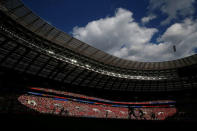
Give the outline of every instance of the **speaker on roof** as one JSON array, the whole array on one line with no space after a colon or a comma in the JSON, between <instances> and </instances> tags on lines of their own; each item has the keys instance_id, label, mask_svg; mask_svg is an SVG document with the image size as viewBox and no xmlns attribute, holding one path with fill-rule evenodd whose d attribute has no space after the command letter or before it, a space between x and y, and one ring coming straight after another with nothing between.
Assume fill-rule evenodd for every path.
<instances>
[{"instance_id":1,"label":"speaker on roof","mask_svg":"<svg viewBox=\"0 0 197 131\"><path fill-rule=\"evenodd\" d=\"M176 52L176 47L177 46L173 45L173 51Z\"/></svg>"}]
</instances>

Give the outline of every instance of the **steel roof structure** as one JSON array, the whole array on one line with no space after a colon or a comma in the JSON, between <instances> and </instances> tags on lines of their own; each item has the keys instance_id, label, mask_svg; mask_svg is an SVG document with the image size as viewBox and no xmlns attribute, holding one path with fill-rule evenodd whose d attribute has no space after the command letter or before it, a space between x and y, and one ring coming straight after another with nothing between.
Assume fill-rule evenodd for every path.
<instances>
[{"instance_id":1,"label":"steel roof structure","mask_svg":"<svg viewBox=\"0 0 197 131\"><path fill-rule=\"evenodd\" d=\"M197 57L195 54L194 56L176 60L163 62L140 62L127 60L116 57L108 54L85 43L72 37L64 32L49 24L38 16L36 15L29 9L19 0L6 0L5 5L5 10L8 15L14 20L18 23L22 25L37 35L38 35L56 44L58 44L71 50L95 60L103 63L106 64L122 68L130 69L149 70L162 69L177 68L186 66L192 64L196 61Z\"/></svg>"},{"instance_id":2,"label":"steel roof structure","mask_svg":"<svg viewBox=\"0 0 197 131\"><path fill-rule=\"evenodd\" d=\"M197 75L193 71L197 70L197 55L195 55L184 58L171 61L159 62L139 62L122 59L108 54L72 37L66 33L49 24L36 15L19 0L1 0L0 5L0 67L4 67L33 75L55 80L61 82L80 86L113 90L136 91L149 91L166 91L197 88Z\"/></svg>"}]
</instances>

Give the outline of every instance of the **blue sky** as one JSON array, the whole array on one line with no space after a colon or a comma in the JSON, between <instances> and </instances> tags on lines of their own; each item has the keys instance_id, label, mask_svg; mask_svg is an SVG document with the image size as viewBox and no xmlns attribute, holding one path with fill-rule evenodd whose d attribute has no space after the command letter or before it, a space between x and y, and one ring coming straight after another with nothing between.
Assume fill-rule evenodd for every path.
<instances>
[{"instance_id":1,"label":"blue sky","mask_svg":"<svg viewBox=\"0 0 197 131\"><path fill-rule=\"evenodd\" d=\"M148 4L147 0L138 1L140 0L134 0L130 1L126 0L57 0L45 0L22 0L25 4L37 14L57 27L63 30L68 33L76 26L85 26L88 22L102 18L104 18L107 16L113 16L116 9L121 7L122 8L129 9L133 12L135 13L134 16L136 20L136 21L140 21L142 17L146 15L147 8Z\"/></svg>"},{"instance_id":2,"label":"blue sky","mask_svg":"<svg viewBox=\"0 0 197 131\"><path fill-rule=\"evenodd\" d=\"M108 53L125 59L143 61L160 61L171 60L191 55L197 53L197 4L196 0L82 0L21 0L38 15L56 27L91 45ZM173 52L173 45L177 47L177 52Z\"/></svg>"}]
</instances>

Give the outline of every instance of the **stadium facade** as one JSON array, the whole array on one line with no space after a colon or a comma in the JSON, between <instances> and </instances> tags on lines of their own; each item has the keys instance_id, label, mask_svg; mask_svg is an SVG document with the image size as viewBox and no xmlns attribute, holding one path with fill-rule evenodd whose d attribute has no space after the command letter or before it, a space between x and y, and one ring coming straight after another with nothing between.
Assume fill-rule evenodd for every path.
<instances>
[{"instance_id":1,"label":"stadium facade","mask_svg":"<svg viewBox=\"0 0 197 131\"><path fill-rule=\"evenodd\" d=\"M58 90L73 92L120 102L123 101L142 101L167 100L176 101L176 111L181 113L181 110L195 114L195 108L196 99L195 95L197 87L197 55L195 55L171 61L157 62L141 62L122 59L108 54L72 37L46 22L36 15L19 0L0 0L0 74L1 80L0 82L1 90L5 92L9 90L9 94L21 94L21 90L27 92L30 90L25 87L40 87ZM21 95L16 95L20 100L25 97L19 97ZM187 105L187 109L185 109L184 105ZM29 102L34 104L34 102Z\"/></svg>"}]
</instances>

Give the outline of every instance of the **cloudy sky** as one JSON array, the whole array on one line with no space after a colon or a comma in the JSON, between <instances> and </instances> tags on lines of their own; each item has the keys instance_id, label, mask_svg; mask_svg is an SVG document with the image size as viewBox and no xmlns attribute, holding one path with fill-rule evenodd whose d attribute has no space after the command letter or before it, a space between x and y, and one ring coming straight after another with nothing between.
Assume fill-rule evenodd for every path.
<instances>
[{"instance_id":1,"label":"cloudy sky","mask_svg":"<svg viewBox=\"0 0 197 131\"><path fill-rule=\"evenodd\" d=\"M121 58L132 60L143 61L147 62L154 61L161 61L172 60L188 56L197 53L197 0L57 0L23 0L25 4L37 14L50 23L60 29L68 33L76 38L110 54L114 55ZM175 53L172 46L176 46L176 51Z\"/></svg>"}]
</instances>

